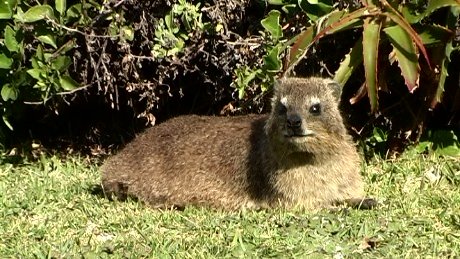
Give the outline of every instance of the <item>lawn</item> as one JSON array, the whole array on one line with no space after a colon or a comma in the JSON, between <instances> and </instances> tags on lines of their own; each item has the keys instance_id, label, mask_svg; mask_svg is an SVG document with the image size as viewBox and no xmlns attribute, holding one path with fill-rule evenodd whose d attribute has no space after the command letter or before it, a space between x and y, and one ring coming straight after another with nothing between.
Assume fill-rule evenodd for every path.
<instances>
[{"instance_id":1,"label":"lawn","mask_svg":"<svg viewBox=\"0 0 460 259\"><path fill-rule=\"evenodd\" d=\"M25 161L15 165L4 162L0 165L0 211L0 257L28 257L51 258L83 257L87 258L122 257L134 258L147 257L207 258L212 257L275 257L342 258L346 257L419 258L460 257L460 164L459 159L428 157L410 151L396 160L385 160L375 158L363 167L369 196L376 197L381 203L378 208L371 210L350 210L310 212L268 211L250 211L226 212L190 207L182 211L162 211L150 209L142 204L131 201L125 202L111 202L94 191L99 182L98 166L90 160L75 156L62 159L49 154L34 162Z\"/></svg>"}]
</instances>

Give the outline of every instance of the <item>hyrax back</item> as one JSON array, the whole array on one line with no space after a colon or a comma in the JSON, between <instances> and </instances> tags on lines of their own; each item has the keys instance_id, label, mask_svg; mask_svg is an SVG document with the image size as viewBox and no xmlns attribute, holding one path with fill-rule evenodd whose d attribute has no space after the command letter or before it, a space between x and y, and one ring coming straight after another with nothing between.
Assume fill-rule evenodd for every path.
<instances>
[{"instance_id":1,"label":"hyrax back","mask_svg":"<svg viewBox=\"0 0 460 259\"><path fill-rule=\"evenodd\" d=\"M116 155L108 159L102 167L102 183L105 192L121 197L128 196L136 197L155 207L185 206L191 204L202 205L227 209L276 207L312 209L330 206L335 203L350 200L358 200L364 197L363 184L359 171L359 157L351 140L347 134L338 109L339 85L327 79L317 78L288 78L280 81L275 87L271 113L267 116L255 115L232 117L211 117L189 116L177 117L145 131Z\"/></svg>"}]
</instances>

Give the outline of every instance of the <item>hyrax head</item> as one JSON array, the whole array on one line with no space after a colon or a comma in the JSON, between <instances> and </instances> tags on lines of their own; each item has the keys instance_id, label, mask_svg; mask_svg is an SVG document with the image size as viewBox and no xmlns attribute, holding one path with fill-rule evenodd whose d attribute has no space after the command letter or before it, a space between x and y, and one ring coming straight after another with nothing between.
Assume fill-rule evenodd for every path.
<instances>
[{"instance_id":1,"label":"hyrax head","mask_svg":"<svg viewBox=\"0 0 460 259\"><path fill-rule=\"evenodd\" d=\"M281 79L275 86L271 115L266 126L266 130L271 139L277 147L282 148L284 152L290 153L301 152L315 153L330 152L331 143L335 147L334 142L340 141L347 134L338 107L341 92L338 84L329 79L312 77L310 78L289 78Z\"/></svg>"}]
</instances>

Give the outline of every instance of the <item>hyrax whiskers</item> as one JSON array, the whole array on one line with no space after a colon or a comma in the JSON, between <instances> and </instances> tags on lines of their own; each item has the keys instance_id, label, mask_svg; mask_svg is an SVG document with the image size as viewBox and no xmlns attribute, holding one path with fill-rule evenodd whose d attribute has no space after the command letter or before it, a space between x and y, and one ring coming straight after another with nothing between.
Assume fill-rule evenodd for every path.
<instances>
[{"instance_id":1,"label":"hyrax whiskers","mask_svg":"<svg viewBox=\"0 0 460 259\"><path fill-rule=\"evenodd\" d=\"M328 207L336 203L345 202L358 203L364 196L363 183L360 173L360 158L346 130L338 108L340 86L328 79L312 77L313 78L284 78L275 85L271 114L267 115L255 115L228 117L183 116L174 118L147 130L130 143L116 155L108 159L102 167L102 183L105 193L121 197L130 196L138 198L152 206L165 208L174 206L201 205L227 209L280 207L290 209L314 209Z\"/></svg>"}]
</instances>

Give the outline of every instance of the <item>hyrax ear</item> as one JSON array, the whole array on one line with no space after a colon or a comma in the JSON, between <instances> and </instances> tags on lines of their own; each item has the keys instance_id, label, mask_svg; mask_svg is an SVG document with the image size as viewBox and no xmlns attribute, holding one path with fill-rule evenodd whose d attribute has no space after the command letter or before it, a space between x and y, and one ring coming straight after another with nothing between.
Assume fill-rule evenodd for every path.
<instances>
[{"instance_id":1,"label":"hyrax ear","mask_svg":"<svg viewBox=\"0 0 460 259\"><path fill-rule=\"evenodd\" d=\"M285 79L284 77L276 79L275 79L273 87L273 91L274 93L278 92Z\"/></svg>"},{"instance_id":2,"label":"hyrax ear","mask_svg":"<svg viewBox=\"0 0 460 259\"><path fill-rule=\"evenodd\" d=\"M276 99L282 91L283 85L287 79L288 78L282 77L281 78L275 79L273 84L272 93L272 100L275 101L276 101Z\"/></svg>"},{"instance_id":3,"label":"hyrax ear","mask_svg":"<svg viewBox=\"0 0 460 259\"><path fill-rule=\"evenodd\" d=\"M329 87L330 88L333 95L337 100L340 100L342 92L342 86L338 83L335 81L331 79L327 79L325 80L327 87Z\"/></svg>"},{"instance_id":4,"label":"hyrax ear","mask_svg":"<svg viewBox=\"0 0 460 259\"><path fill-rule=\"evenodd\" d=\"M271 101L272 107L273 109L278 101L279 92L281 88L282 82L283 84L283 80L281 77L280 79L276 79L274 82L272 90L272 94Z\"/></svg>"}]
</instances>

